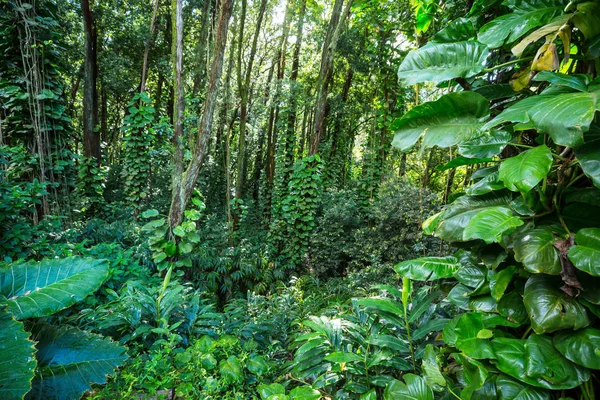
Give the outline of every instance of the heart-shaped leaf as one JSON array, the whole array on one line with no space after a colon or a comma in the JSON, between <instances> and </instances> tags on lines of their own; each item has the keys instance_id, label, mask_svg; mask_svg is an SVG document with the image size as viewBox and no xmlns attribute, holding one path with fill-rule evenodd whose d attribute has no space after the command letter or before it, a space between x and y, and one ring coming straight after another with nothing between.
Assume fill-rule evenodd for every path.
<instances>
[{"instance_id":1,"label":"heart-shaped leaf","mask_svg":"<svg viewBox=\"0 0 600 400\"><path fill-rule=\"evenodd\" d=\"M593 276L600 276L600 266L598 260L600 260L600 228L586 228L580 230L575 237L576 246L571 247L568 254L569 258L577 268Z\"/></svg>"},{"instance_id":2,"label":"heart-shaped leaf","mask_svg":"<svg viewBox=\"0 0 600 400\"><path fill-rule=\"evenodd\" d=\"M561 266L558 251L552 244L557 240L553 233L559 229L555 229L551 226L543 226L525 231L515 242L514 247L515 255L515 259L523 264L526 270L533 273L541 273L551 275L558 275L561 271Z\"/></svg>"},{"instance_id":3,"label":"heart-shaped leaf","mask_svg":"<svg viewBox=\"0 0 600 400\"><path fill-rule=\"evenodd\" d=\"M452 277L460 266L459 260L451 255L446 257L426 257L405 261L398 264L394 267L395 271L403 277L407 277L411 279L420 281L435 280Z\"/></svg>"},{"instance_id":4,"label":"heart-shaped leaf","mask_svg":"<svg viewBox=\"0 0 600 400\"><path fill-rule=\"evenodd\" d=\"M550 400L550 394L549 390L533 387L506 375L502 374L496 379L496 386L500 395L500 398L506 400Z\"/></svg>"},{"instance_id":5,"label":"heart-shaped leaf","mask_svg":"<svg viewBox=\"0 0 600 400\"><path fill-rule=\"evenodd\" d=\"M552 154L548 146L542 145L524 152L514 157L509 158L503 161L499 168L500 178L509 190L514 191L528 192L540 182L548 173L552 165Z\"/></svg>"},{"instance_id":6,"label":"heart-shaped leaf","mask_svg":"<svg viewBox=\"0 0 600 400\"><path fill-rule=\"evenodd\" d=\"M505 131L499 130L491 130L491 131L458 144L458 152L465 157L476 158L488 158L500 154L512 138L511 134Z\"/></svg>"},{"instance_id":7,"label":"heart-shaped leaf","mask_svg":"<svg viewBox=\"0 0 600 400\"><path fill-rule=\"evenodd\" d=\"M402 376L405 382L406 383L396 380L391 381L386 387L384 394L384 400L410 399L413 400L434 400L433 392L426 384L424 379L414 374L406 374Z\"/></svg>"},{"instance_id":8,"label":"heart-shaped leaf","mask_svg":"<svg viewBox=\"0 0 600 400\"><path fill-rule=\"evenodd\" d=\"M480 135L480 129L489 115L489 101L482 96L473 92L458 92L445 95L438 100L422 104L413 108L401 118L395 121L391 128L396 131L392 145L403 151L409 151L422 136L423 139L422 148L429 148L435 146L444 148L455 145L476 135Z\"/></svg>"},{"instance_id":9,"label":"heart-shaped leaf","mask_svg":"<svg viewBox=\"0 0 600 400\"><path fill-rule=\"evenodd\" d=\"M523 225L523 221L518 216L513 216L513 212L507 207L498 206L482 210L471 219L463 231L463 240L482 239L488 244L500 241L503 235L511 232L517 227Z\"/></svg>"},{"instance_id":10,"label":"heart-shaped leaf","mask_svg":"<svg viewBox=\"0 0 600 400\"><path fill-rule=\"evenodd\" d=\"M571 361L582 366L593 369L600 369L600 330L592 328L588 328L574 332L567 331L557 334L553 339L554 345L558 351Z\"/></svg>"}]
</instances>

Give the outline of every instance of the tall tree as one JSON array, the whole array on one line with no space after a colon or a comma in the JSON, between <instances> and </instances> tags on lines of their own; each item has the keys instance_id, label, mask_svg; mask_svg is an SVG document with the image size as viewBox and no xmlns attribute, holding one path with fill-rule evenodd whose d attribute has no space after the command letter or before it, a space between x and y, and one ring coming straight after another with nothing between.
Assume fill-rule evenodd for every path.
<instances>
[{"instance_id":1,"label":"tall tree","mask_svg":"<svg viewBox=\"0 0 600 400\"><path fill-rule=\"evenodd\" d=\"M149 33L148 37L146 41L145 46L143 58L142 71L140 87L140 92L144 92L147 78L148 64L148 59L150 50L153 42L153 38L155 34L156 19L158 10L159 0L154 0L153 11L150 24Z\"/></svg>"},{"instance_id":2,"label":"tall tree","mask_svg":"<svg viewBox=\"0 0 600 400\"><path fill-rule=\"evenodd\" d=\"M84 78L83 114L84 136L84 156L95 158L97 164L101 163L100 137L95 128L98 122L98 105L97 82L98 69L97 52L97 31L96 22L92 13L89 0L81 0L81 8L83 16L85 39Z\"/></svg>"},{"instance_id":3,"label":"tall tree","mask_svg":"<svg viewBox=\"0 0 600 400\"><path fill-rule=\"evenodd\" d=\"M173 119L174 131L173 140L175 148L174 153L174 176L173 181L175 182L178 176L181 176L183 169L183 115L185 106L184 91L182 76L183 52L183 25L182 4L183 0L172 0L171 6L172 28L172 52L173 74L172 86L174 94L173 115Z\"/></svg>"},{"instance_id":4,"label":"tall tree","mask_svg":"<svg viewBox=\"0 0 600 400\"><path fill-rule=\"evenodd\" d=\"M216 36L213 45L212 58L208 84L201 120L198 130L195 146L192 150L192 157L186 169L183 173L174 176L172 199L169 215L169 225L173 228L183 220L184 212L189 202L200 171L203 165L206 154L208 142L211 131L217 95L218 85L222 73L224 54L230 17L231 17L233 0L221 0L221 10L216 32Z\"/></svg>"}]
</instances>

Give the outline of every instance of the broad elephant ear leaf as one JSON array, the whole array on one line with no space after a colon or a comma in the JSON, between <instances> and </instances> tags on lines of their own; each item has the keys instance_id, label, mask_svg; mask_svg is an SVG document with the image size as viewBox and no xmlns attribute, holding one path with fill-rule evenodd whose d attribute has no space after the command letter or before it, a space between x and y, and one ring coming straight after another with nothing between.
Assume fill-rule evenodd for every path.
<instances>
[{"instance_id":1,"label":"broad elephant ear leaf","mask_svg":"<svg viewBox=\"0 0 600 400\"><path fill-rule=\"evenodd\" d=\"M561 271L561 267L558 250L552 245L556 240L554 232L561 230L555 229L551 226L543 226L528 230L519 236L514 245L515 259L523 264L526 270L533 273L541 273L551 275L558 275Z\"/></svg>"},{"instance_id":2,"label":"broad elephant ear leaf","mask_svg":"<svg viewBox=\"0 0 600 400\"><path fill-rule=\"evenodd\" d=\"M24 330L23 323L15 320L7 313L0 313L0 398L7 399L20 399L31 390L31 384L36 366L34 342L29 340L29 333Z\"/></svg>"},{"instance_id":3,"label":"broad elephant ear leaf","mask_svg":"<svg viewBox=\"0 0 600 400\"><path fill-rule=\"evenodd\" d=\"M106 261L73 257L65 259L45 260L38 262L25 262L12 264L0 271L0 293L8 299L0 302L0 305L5 304L10 312L18 319L47 316L51 315L80 301L98 289L108 276L108 265Z\"/></svg>"},{"instance_id":4,"label":"broad elephant ear leaf","mask_svg":"<svg viewBox=\"0 0 600 400\"><path fill-rule=\"evenodd\" d=\"M516 156L504 160L500 166L499 171L499 176L509 190L514 191L519 191L523 193L527 193L541 181L549 172L552 165L552 154L550 149L546 146L542 145L526 151Z\"/></svg>"},{"instance_id":5,"label":"broad elephant ear leaf","mask_svg":"<svg viewBox=\"0 0 600 400\"><path fill-rule=\"evenodd\" d=\"M488 23L481 28L478 35L478 40L492 48L497 48L514 42L534 28L548 24L554 17L561 14L568 1L552 0L532 0L522 1L518 0L508 2L512 12L497 18Z\"/></svg>"},{"instance_id":6,"label":"broad elephant ear leaf","mask_svg":"<svg viewBox=\"0 0 600 400\"><path fill-rule=\"evenodd\" d=\"M475 41L463 41L450 43L430 43L416 50L411 51L402 62L398 70L398 77L401 85L408 86L424 82L441 82L457 78L468 78L483 72L489 53L488 47Z\"/></svg>"},{"instance_id":7,"label":"broad elephant ear leaf","mask_svg":"<svg viewBox=\"0 0 600 400\"><path fill-rule=\"evenodd\" d=\"M384 393L384 400L408 399L415 400L434 400L433 390L427 386L424 379L414 374L406 374L402 376L405 382L393 380L386 386Z\"/></svg>"},{"instance_id":8,"label":"broad elephant ear leaf","mask_svg":"<svg viewBox=\"0 0 600 400\"><path fill-rule=\"evenodd\" d=\"M568 254L569 258L578 269L594 276L600 276L600 266L598 262L600 259L600 228L585 228L578 231L575 237L576 246L570 247Z\"/></svg>"},{"instance_id":9,"label":"broad elephant ear leaf","mask_svg":"<svg viewBox=\"0 0 600 400\"><path fill-rule=\"evenodd\" d=\"M460 262L456 257L450 256L445 257L426 257L405 261L398 264L394 267L395 271L402 276L415 280L420 281L435 280L452 277L455 272L460 268Z\"/></svg>"},{"instance_id":10,"label":"broad elephant ear leaf","mask_svg":"<svg viewBox=\"0 0 600 400\"><path fill-rule=\"evenodd\" d=\"M514 216L512 211L508 207L498 206L483 210L473 217L466 226L463 233L463 239L466 241L474 239L480 239L489 244L500 241L503 234L512 232L517 227L523 225L523 221L518 217Z\"/></svg>"},{"instance_id":11,"label":"broad elephant ear leaf","mask_svg":"<svg viewBox=\"0 0 600 400\"><path fill-rule=\"evenodd\" d=\"M553 337L553 341L554 345L559 352L572 362L585 367L593 369L600 369L600 330L593 328L588 328L574 332L562 332Z\"/></svg>"},{"instance_id":12,"label":"broad elephant ear leaf","mask_svg":"<svg viewBox=\"0 0 600 400\"><path fill-rule=\"evenodd\" d=\"M550 400L550 394L549 390L533 387L517 380L507 375L502 374L497 377L496 386L500 396L500 398L507 400Z\"/></svg>"},{"instance_id":13,"label":"broad elephant ear leaf","mask_svg":"<svg viewBox=\"0 0 600 400\"><path fill-rule=\"evenodd\" d=\"M482 96L473 92L458 92L445 95L435 101L422 104L413 108L401 118L392 123L391 129L396 130L392 145L403 151L408 151L416 144L419 139L423 138L422 148L437 146L444 148L455 145L476 135L480 135L479 131L489 115L489 101Z\"/></svg>"},{"instance_id":14,"label":"broad elephant ear leaf","mask_svg":"<svg viewBox=\"0 0 600 400\"><path fill-rule=\"evenodd\" d=\"M560 280L546 275L534 275L529 278L525 286L523 301L530 319L532 328L537 334L549 333L564 329L580 329L589 325L590 321L588 314L584 307L575 299L569 296L559 289L561 282Z\"/></svg>"},{"instance_id":15,"label":"broad elephant ear leaf","mask_svg":"<svg viewBox=\"0 0 600 400\"><path fill-rule=\"evenodd\" d=\"M469 140L459 143L458 148L458 152L465 157L476 158L488 158L500 154L502 151L508 144L512 138L511 134L505 131L499 130L493 130L480 136L475 137Z\"/></svg>"},{"instance_id":16,"label":"broad elephant ear leaf","mask_svg":"<svg viewBox=\"0 0 600 400\"><path fill-rule=\"evenodd\" d=\"M496 117L483 126L482 130L488 130L506 122L516 122L521 124L516 126L514 130L535 128L542 133L547 133L557 145L574 147L584 144L583 133L588 131L596 111L600 106L598 102L598 87L590 87L591 92L576 92L553 94L545 94L529 97L516 103L505 110Z\"/></svg>"},{"instance_id":17,"label":"broad elephant ear leaf","mask_svg":"<svg viewBox=\"0 0 600 400\"><path fill-rule=\"evenodd\" d=\"M44 323L39 323L31 326L32 338L36 341L38 368L36 376L32 384L32 389L27 398L42 398L77 399L86 391L90 389L90 383L103 384L106 380L106 375L110 373L127 359L125 348L107 338L71 327L58 328Z\"/></svg>"}]
</instances>

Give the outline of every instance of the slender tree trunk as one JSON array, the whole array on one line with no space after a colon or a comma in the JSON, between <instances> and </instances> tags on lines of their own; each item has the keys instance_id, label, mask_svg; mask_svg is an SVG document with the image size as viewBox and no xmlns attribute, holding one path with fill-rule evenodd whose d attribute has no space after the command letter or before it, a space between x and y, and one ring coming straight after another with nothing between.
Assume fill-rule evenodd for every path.
<instances>
[{"instance_id":1,"label":"slender tree trunk","mask_svg":"<svg viewBox=\"0 0 600 400\"><path fill-rule=\"evenodd\" d=\"M267 135L267 142L269 141L268 134L265 136L265 131L268 132L271 127L271 118L268 116L266 129L261 129L259 140L259 145L255 161L253 181L254 181L253 198L256 204L258 201L259 195L261 171L265 165L265 155L263 151L264 147L265 137ZM264 96L265 105L268 105L268 101L269 101L271 84L275 68L275 63L272 63L268 74Z\"/></svg>"},{"instance_id":2,"label":"slender tree trunk","mask_svg":"<svg viewBox=\"0 0 600 400\"><path fill-rule=\"evenodd\" d=\"M154 108L157 114L159 112L161 105L161 100L163 92L164 78L163 74L159 74L158 79L155 97L154 102Z\"/></svg>"},{"instance_id":3,"label":"slender tree trunk","mask_svg":"<svg viewBox=\"0 0 600 400\"><path fill-rule=\"evenodd\" d=\"M154 0L153 12L150 25L149 34L145 44L145 48L143 58L142 71L140 87L140 92L145 92L145 89L147 77L148 63L149 51L150 51L155 33L155 26L159 0Z\"/></svg>"},{"instance_id":4,"label":"slender tree trunk","mask_svg":"<svg viewBox=\"0 0 600 400\"><path fill-rule=\"evenodd\" d=\"M223 61L229 23L232 11L232 0L221 0L221 10L214 43L207 92L195 147L192 154L192 158L185 172L181 175L176 177L173 187L173 193L171 207L169 215L169 224L172 229L182 221L185 210L190 199L198 177L199 172L203 164L206 153L207 144L211 131L217 95L218 85L221 76L223 65Z\"/></svg>"},{"instance_id":5,"label":"slender tree trunk","mask_svg":"<svg viewBox=\"0 0 600 400\"><path fill-rule=\"evenodd\" d=\"M320 71L317 83L317 92L315 105L314 130L310 153L312 155L318 153L319 149L319 145L325 129L325 121L327 104L328 86L329 79L332 75L333 61L338 40L350 12L351 5L353 0L349 0L342 14L342 10L343 0L335 0L326 38L323 46Z\"/></svg>"},{"instance_id":6,"label":"slender tree trunk","mask_svg":"<svg viewBox=\"0 0 600 400\"><path fill-rule=\"evenodd\" d=\"M181 176L183 169L183 116L185 104L184 101L184 90L182 78L183 46L183 22L182 7L183 0L172 0L171 6L172 20L172 36L174 40L172 48L172 60L174 71L172 84L175 98L173 110L173 116L174 134L173 139L175 148L174 153L174 176Z\"/></svg>"},{"instance_id":7,"label":"slender tree trunk","mask_svg":"<svg viewBox=\"0 0 600 400\"><path fill-rule=\"evenodd\" d=\"M98 165L101 161L100 140L100 135L95 130L98 119L98 106L97 83L98 66L97 65L97 31L94 18L90 8L89 0L81 0L81 7L83 15L85 38L84 81L84 90L83 105L84 113L83 118L84 124L84 155L87 157L94 157Z\"/></svg>"},{"instance_id":8,"label":"slender tree trunk","mask_svg":"<svg viewBox=\"0 0 600 400\"><path fill-rule=\"evenodd\" d=\"M202 23L196 53L197 57L196 68L194 79L192 95L193 97L197 96L199 91L204 85L207 72L207 53L209 34L211 12L210 7L213 0L205 0L202 9Z\"/></svg>"},{"instance_id":9,"label":"slender tree trunk","mask_svg":"<svg viewBox=\"0 0 600 400\"><path fill-rule=\"evenodd\" d=\"M102 83L101 92L101 137L103 142L108 142L108 130L107 121L108 117L107 102L107 97L106 86L105 82Z\"/></svg>"}]
</instances>

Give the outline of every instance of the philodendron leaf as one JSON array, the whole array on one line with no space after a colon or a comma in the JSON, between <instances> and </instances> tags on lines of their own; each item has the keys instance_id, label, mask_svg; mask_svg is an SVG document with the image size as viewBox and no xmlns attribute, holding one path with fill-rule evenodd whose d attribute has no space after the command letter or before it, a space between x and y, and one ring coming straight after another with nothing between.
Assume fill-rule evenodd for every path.
<instances>
[{"instance_id":1,"label":"philodendron leaf","mask_svg":"<svg viewBox=\"0 0 600 400\"><path fill-rule=\"evenodd\" d=\"M570 247L568 254L569 258L577 268L593 276L600 276L600 266L599 262L600 258L600 228L586 228L580 230L575 237L576 246Z\"/></svg>"},{"instance_id":2,"label":"philodendron leaf","mask_svg":"<svg viewBox=\"0 0 600 400\"><path fill-rule=\"evenodd\" d=\"M580 329L589 325L590 321L586 310L577 300L569 296L559 289L562 282L552 277L544 275L534 275L529 278L525 286L523 301L529 316L533 330L539 334L548 333L563 329Z\"/></svg>"},{"instance_id":3,"label":"philodendron leaf","mask_svg":"<svg viewBox=\"0 0 600 400\"><path fill-rule=\"evenodd\" d=\"M488 158L500 154L510 141L512 139L512 135L506 131L498 130L492 130L480 136L475 137L469 140L459 143L458 148L458 152L465 157L476 158Z\"/></svg>"},{"instance_id":4,"label":"philodendron leaf","mask_svg":"<svg viewBox=\"0 0 600 400\"><path fill-rule=\"evenodd\" d=\"M272 384L263 384L259 385L257 389L262 400L266 400L270 397L274 395L285 395L285 388L282 384L274 383Z\"/></svg>"},{"instance_id":5,"label":"philodendron leaf","mask_svg":"<svg viewBox=\"0 0 600 400\"><path fill-rule=\"evenodd\" d=\"M571 389L576 387L590 378L590 370L573 363L559 353L552 343L552 338L544 335L530 335L525 344L526 376L537 379L538 383L537 386L555 390L560 389Z\"/></svg>"},{"instance_id":6,"label":"philodendron leaf","mask_svg":"<svg viewBox=\"0 0 600 400\"><path fill-rule=\"evenodd\" d=\"M476 18L467 18L461 17L452 21L443 29L435 34L431 40L432 42L443 43L452 43L469 40L477 36L476 22Z\"/></svg>"},{"instance_id":7,"label":"philodendron leaf","mask_svg":"<svg viewBox=\"0 0 600 400\"><path fill-rule=\"evenodd\" d=\"M45 260L38 262L22 262L12 264L0 270L0 294L6 297L4 301L0 300L0 305L5 304L10 312L18 319L47 316L51 315L80 301L90 294L97 290L108 276L108 265L106 260L97 260L71 257L63 259Z\"/></svg>"},{"instance_id":8,"label":"philodendron leaf","mask_svg":"<svg viewBox=\"0 0 600 400\"><path fill-rule=\"evenodd\" d=\"M575 332L569 331L558 333L553 339L554 345L558 351L571 361L582 366L593 369L600 369L600 330L593 328L587 328Z\"/></svg>"},{"instance_id":9,"label":"philodendron leaf","mask_svg":"<svg viewBox=\"0 0 600 400\"><path fill-rule=\"evenodd\" d=\"M546 146L542 145L524 152L514 157L508 158L501 163L499 170L500 178L509 190L527 193L541 181L548 173L552 165L552 154L550 149Z\"/></svg>"},{"instance_id":10,"label":"philodendron leaf","mask_svg":"<svg viewBox=\"0 0 600 400\"><path fill-rule=\"evenodd\" d=\"M584 144L583 133L588 131L596 110L600 107L598 100L598 87L591 87L597 92L577 92L541 95L532 96L520 101L506 109L496 117L483 126L482 130L488 130L506 122L517 122L523 124L515 126L515 130L536 128L539 132L549 134L555 143L564 146L575 147Z\"/></svg>"},{"instance_id":11,"label":"philodendron leaf","mask_svg":"<svg viewBox=\"0 0 600 400\"><path fill-rule=\"evenodd\" d=\"M259 355L253 355L248 358L246 365L247 368L251 373L259 376L263 375L269 371L269 365L265 359L265 358Z\"/></svg>"},{"instance_id":12,"label":"philodendron leaf","mask_svg":"<svg viewBox=\"0 0 600 400\"><path fill-rule=\"evenodd\" d=\"M85 391L90 390L90 383L103 384L106 380L106 375L110 373L127 359L125 348L107 338L71 327L56 328L48 324L41 323L32 326L32 337L36 342L38 365L37 373L32 385L32 389L26 398L78 399Z\"/></svg>"},{"instance_id":13,"label":"philodendron leaf","mask_svg":"<svg viewBox=\"0 0 600 400\"><path fill-rule=\"evenodd\" d=\"M469 165L473 165L490 162L494 161L490 158L476 158L456 157L444 165L441 165L435 168L438 171L444 171L449 169L453 169L462 166Z\"/></svg>"},{"instance_id":14,"label":"philodendron leaf","mask_svg":"<svg viewBox=\"0 0 600 400\"><path fill-rule=\"evenodd\" d=\"M550 400L550 394L549 390L533 387L517 380L507 375L500 374L496 381L496 386L501 399L506 400Z\"/></svg>"},{"instance_id":15,"label":"philodendron leaf","mask_svg":"<svg viewBox=\"0 0 600 400\"><path fill-rule=\"evenodd\" d=\"M551 226L543 226L528 230L516 240L514 245L515 259L523 264L526 270L533 273L541 273L551 275L558 275L561 271L561 267L558 250L552 245L557 239L554 233L555 229Z\"/></svg>"},{"instance_id":16,"label":"philodendron leaf","mask_svg":"<svg viewBox=\"0 0 600 400\"><path fill-rule=\"evenodd\" d=\"M480 30L478 36L478 40L492 48L497 48L507 44L513 43L532 29L549 23L555 16L560 15L568 2L558 0L536 0L532 1L512 1L508 3L513 12L499 17L484 25Z\"/></svg>"},{"instance_id":17,"label":"philodendron leaf","mask_svg":"<svg viewBox=\"0 0 600 400\"><path fill-rule=\"evenodd\" d=\"M523 221L518 217L513 215L512 209L506 207L498 206L481 211L471 219L465 228L463 234L463 240L467 241L474 239L479 239L483 240L488 244L500 241L503 234L510 233L517 227L523 225Z\"/></svg>"},{"instance_id":18,"label":"philodendron leaf","mask_svg":"<svg viewBox=\"0 0 600 400\"><path fill-rule=\"evenodd\" d=\"M428 344L425 349L422 364L422 369L425 380L428 385L433 388L437 390L438 387L446 387L446 381L440 370L436 357L436 354L434 346L430 344Z\"/></svg>"},{"instance_id":19,"label":"philodendron leaf","mask_svg":"<svg viewBox=\"0 0 600 400\"><path fill-rule=\"evenodd\" d=\"M574 152L584 173L590 178L596 187L600 188L600 126L592 124L589 131L584 136L584 140L585 144L574 149Z\"/></svg>"},{"instance_id":20,"label":"philodendron leaf","mask_svg":"<svg viewBox=\"0 0 600 400\"><path fill-rule=\"evenodd\" d=\"M489 115L489 101L477 93L467 91L447 94L435 101L425 103L413 108L401 118L393 122L392 129L396 131L392 145L403 151L409 151L422 136L423 139L422 148L429 148L435 146L445 148L455 145L471 138L476 135L480 135L480 130Z\"/></svg>"},{"instance_id":21,"label":"philodendron leaf","mask_svg":"<svg viewBox=\"0 0 600 400\"><path fill-rule=\"evenodd\" d=\"M397 380L392 380L386 387L384 394L384 400L396 400L400 399L423 400L434 400L432 389L427 386L424 379L414 374L405 374L403 377L405 383Z\"/></svg>"},{"instance_id":22,"label":"philodendron leaf","mask_svg":"<svg viewBox=\"0 0 600 400\"><path fill-rule=\"evenodd\" d=\"M24 330L23 323L13 319L9 313L2 312L0 315L0 398L7 399L22 399L25 394L30 391L36 365L34 342L29 340L29 333Z\"/></svg>"},{"instance_id":23,"label":"philodendron leaf","mask_svg":"<svg viewBox=\"0 0 600 400\"><path fill-rule=\"evenodd\" d=\"M488 376L488 371L482 363L461 353L456 353L454 356L456 360L463 368L463 378L467 386L462 390L461 394L462 398L469 399L473 398L473 393L484 385Z\"/></svg>"},{"instance_id":24,"label":"philodendron leaf","mask_svg":"<svg viewBox=\"0 0 600 400\"><path fill-rule=\"evenodd\" d=\"M463 232L470 220L482 211L491 208L499 206L506 206L510 203L511 199L510 195L503 193L495 193L493 192L482 196L462 196L446 207L443 213L440 217L441 221L435 230L435 234L442 239L449 242L461 242L465 240Z\"/></svg>"},{"instance_id":25,"label":"philodendron leaf","mask_svg":"<svg viewBox=\"0 0 600 400\"><path fill-rule=\"evenodd\" d=\"M398 69L398 78L402 86L409 86L424 82L441 82L457 78L469 78L482 72L490 52L487 47L475 41L463 41L450 43L430 43L416 50L411 51L405 58Z\"/></svg>"},{"instance_id":26,"label":"philodendron leaf","mask_svg":"<svg viewBox=\"0 0 600 400\"><path fill-rule=\"evenodd\" d=\"M289 396L289 400L318 400L322 397L319 391L314 389L309 386L299 386L290 391Z\"/></svg>"},{"instance_id":27,"label":"philodendron leaf","mask_svg":"<svg viewBox=\"0 0 600 400\"><path fill-rule=\"evenodd\" d=\"M447 256L445 257L426 257L405 261L398 264L394 267L395 271L402 276L410 278L410 279L420 281L435 280L452 277L455 272L461 267L458 259L452 256Z\"/></svg>"},{"instance_id":28,"label":"philodendron leaf","mask_svg":"<svg viewBox=\"0 0 600 400\"><path fill-rule=\"evenodd\" d=\"M590 82L588 75L582 74L577 74L567 75L565 74L547 71L541 71L532 79L535 81L546 81L551 83L555 85L566 86L581 92L586 92L588 86Z\"/></svg>"},{"instance_id":29,"label":"philodendron leaf","mask_svg":"<svg viewBox=\"0 0 600 400\"><path fill-rule=\"evenodd\" d=\"M486 331L481 314L479 313L468 313L462 315L459 319L454 330L455 338L454 337L456 347L470 357L478 359L485 359L494 357L490 343L489 338L481 337L481 332Z\"/></svg>"}]
</instances>

